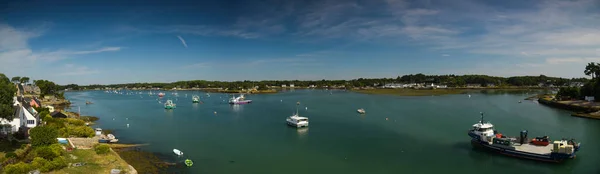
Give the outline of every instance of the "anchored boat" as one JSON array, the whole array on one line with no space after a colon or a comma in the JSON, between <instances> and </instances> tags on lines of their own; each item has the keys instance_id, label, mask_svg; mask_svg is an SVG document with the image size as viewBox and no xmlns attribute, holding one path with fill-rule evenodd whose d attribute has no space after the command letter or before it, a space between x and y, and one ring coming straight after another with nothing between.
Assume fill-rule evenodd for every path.
<instances>
[{"instance_id":1,"label":"anchored boat","mask_svg":"<svg viewBox=\"0 0 600 174\"><path fill-rule=\"evenodd\" d=\"M192 99L193 103L199 103L199 100L200 102L199 96L195 95L191 97L193 98Z\"/></svg>"},{"instance_id":2,"label":"anchored boat","mask_svg":"<svg viewBox=\"0 0 600 174\"><path fill-rule=\"evenodd\" d=\"M176 107L176 105L171 101L173 100L167 100L164 105L165 107L165 109L175 109Z\"/></svg>"},{"instance_id":3,"label":"anchored boat","mask_svg":"<svg viewBox=\"0 0 600 174\"><path fill-rule=\"evenodd\" d=\"M229 101L229 104L245 104L250 103L253 101L251 100L245 100L245 98L243 94L238 97L233 96Z\"/></svg>"},{"instance_id":4,"label":"anchored boat","mask_svg":"<svg viewBox=\"0 0 600 174\"><path fill-rule=\"evenodd\" d=\"M161 92L157 95L160 97L164 97L165 95L165 94Z\"/></svg>"},{"instance_id":5,"label":"anchored boat","mask_svg":"<svg viewBox=\"0 0 600 174\"><path fill-rule=\"evenodd\" d=\"M552 146L548 145L542 141L549 141L547 137L538 137L530 142L527 138L528 130L522 130L519 138L507 137L497 132L491 123L484 123L483 117L483 113L481 113L481 122L474 124L472 129L468 131L468 134L471 138L471 142L474 146L481 147L502 154L510 156L546 162L561 162L567 159L575 158L576 154L582 146L573 139L568 140L564 139L559 141L553 141Z\"/></svg>"},{"instance_id":6,"label":"anchored boat","mask_svg":"<svg viewBox=\"0 0 600 174\"><path fill-rule=\"evenodd\" d=\"M291 116L289 116L286 120L287 124L291 126L298 127L296 128L304 127L308 127L309 123L309 121L307 117L303 117L299 116L298 111L298 107L300 103L301 102L297 102L297 110L295 114Z\"/></svg>"}]
</instances>

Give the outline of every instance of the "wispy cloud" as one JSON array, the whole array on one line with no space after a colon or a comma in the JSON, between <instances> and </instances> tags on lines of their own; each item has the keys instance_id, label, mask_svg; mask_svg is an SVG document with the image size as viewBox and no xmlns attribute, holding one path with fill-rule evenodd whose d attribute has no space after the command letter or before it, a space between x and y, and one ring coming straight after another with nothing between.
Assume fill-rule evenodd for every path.
<instances>
[{"instance_id":1,"label":"wispy cloud","mask_svg":"<svg viewBox=\"0 0 600 174\"><path fill-rule=\"evenodd\" d=\"M187 48L188 47L185 40L180 36L177 36L185 48Z\"/></svg>"},{"instance_id":2,"label":"wispy cloud","mask_svg":"<svg viewBox=\"0 0 600 174\"><path fill-rule=\"evenodd\" d=\"M57 73L56 75L61 76L81 76L83 75L96 74L100 72L97 70L90 69L89 67L85 66L81 66L73 64L65 64L62 69L65 71Z\"/></svg>"},{"instance_id":3,"label":"wispy cloud","mask_svg":"<svg viewBox=\"0 0 600 174\"><path fill-rule=\"evenodd\" d=\"M105 47L100 49L92 50L61 50L43 53L34 54L35 57L44 60L51 61L55 61L65 59L72 55L79 55L92 54L106 52L111 52L118 51L122 49L122 47Z\"/></svg>"},{"instance_id":4,"label":"wispy cloud","mask_svg":"<svg viewBox=\"0 0 600 174\"><path fill-rule=\"evenodd\" d=\"M448 54L442 54L443 57L447 57L451 55Z\"/></svg>"},{"instance_id":5,"label":"wispy cloud","mask_svg":"<svg viewBox=\"0 0 600 174\"><path fill-rule=\"evenodd\" d=\"M546 62L550 64L556 64L573 63L577 63L584 64L590 62L600 62L600 57L568 57L564 58L550 58L546 59Z\"/></svg>"}]
</instances>

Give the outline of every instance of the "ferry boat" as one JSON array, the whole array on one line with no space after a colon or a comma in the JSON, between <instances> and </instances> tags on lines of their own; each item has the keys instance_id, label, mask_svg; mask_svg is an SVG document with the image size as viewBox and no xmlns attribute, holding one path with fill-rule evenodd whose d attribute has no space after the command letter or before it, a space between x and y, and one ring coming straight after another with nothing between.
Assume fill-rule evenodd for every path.
<instances>
[{"instance_id":1,"label":"ferry boat","mask_svg":"<svg viewBox=\"0 0 600 174\"><path fill-rule=\"evenodd\" d=\"M157 95L160 97L164 97L165 95L165 94L161 92Z\"/></svg>"},{"instance_id":2,"label":"ferry boat","mask_svg":"<svg viewBox=\"0 0 600 174\"><path fill-rule=\"evenodd\" d=\"M193 103L199 103L200 99L199 101L199 96L195 95L191 97L193 98L192 99Z\"/></svg>"},{"instance_id":3,"label":"ferry boat","mask_svg":"<svg viewBox=\"0 0 600 174\"><path fill-rule=\"evenodd\" d=\"M291 116L289 116L286 120L287 124L291 126L299 128L302 127L308 127L309 123L309 121L307 117L303 117L299 116L298 111L298 105L301 103L297 102L297 110L295 114Z\"/></svg>"},{"instance_id":4,"label":"ferry boat","mask_svg":"<svg viewBox=\"0 0 600 174\"><path fill-rule=\"evenodd\" d=\"M582 146L573 139L569 140L565 139L558 141L554 141L551 146L537 143L533 143L527 139L527 130L520 131L520 137L516 138L511 137L507 137L497 132L492 124L488 122L484 124L483 113L481 113L481 122L474 124L472 129L468 131L468 134L471 138L471 143L473 146L480 147L502 154L509 156L546 162L561 162L565 160L575 158L576 154Z\"/></svg>"},{"instance_id":5,"label":"ferry boat","mask_svg":"<svg viewBox=\"0 0 600 174\"><path fill-rule=\"evenodd\" d=\"M165 109L175 109L176 107L176 105L171 101L173 100L167 100L164 105L165 107Z\"/></svg>"},{"instance_id":6,"label":"ferry boat","mask_svg":"<svg viewBox=\"0 0 600 174\"><path fill-rule=\"evenodd\" d=\"M237 97L233 96L229 101L229 104L245 104L250 103L253 101L251 100L245 100L243 95L239 96L241 97Z\"/></svg>"}]
</instances>

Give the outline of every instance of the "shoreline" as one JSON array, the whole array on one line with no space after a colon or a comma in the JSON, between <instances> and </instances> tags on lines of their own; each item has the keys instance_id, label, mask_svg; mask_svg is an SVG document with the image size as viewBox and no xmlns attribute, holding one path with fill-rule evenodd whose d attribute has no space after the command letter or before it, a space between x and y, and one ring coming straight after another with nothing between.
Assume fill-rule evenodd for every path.
<instances>
[{"instance_id":1,"label":"shoreline","mask_svg":"<svg viewBox=\"0 0 600 174\"><path fill-rule=\"evenodd\" d=\"M154 152L144 151L139 147L150 145L145 143L141 144L133 144L111 143L96 143L97 144L105 144L109 146L111 150L116 156L118 158L122 160L129 166L131 173L160 173L165 171L168 169L168 165L160 165L162 164L166 164L169 162L161 160ZM71 106L72 102L67 102L62 110L70 117L68 118L74 118L82 120L85 118L89 118L85 120L89 127L96 124L95 123L99 118L92 116L81 116L75 112L67 111ZM94 117L97 120L92 121L88 119Z\"/></svg>"},{"instance_id":2,"label":"shoreline","mask_svg":"<svg viewBox=\"0 0 600 174\"><path fill-rule=\"evenodd\" d=\"M546 90L549 88L449 88L427 89L423 89L401 88L397 88L393 89L387 88L382 89L378 88L376 89L352 89L351 91L364 94L385 95L408 96L436 96L456 94L465 94L471 92L475 92L492 90L513 91L541 90Z\"/></svg>"},{"instance_id":3,"label":"shoreline","mask_svg":"<svg viewBox=\"0 0 600 174\"><path fill-rule=\"evenodd\" d=\"M551 95L542 95L538 97L537 101L541 104L545 105L549 107L561 109L574 112L570 116L577 117L595 119L600 119L600 103L592 103L585 101L581 100L561 101L554 101Z\"/></svg>"}]
</instances>

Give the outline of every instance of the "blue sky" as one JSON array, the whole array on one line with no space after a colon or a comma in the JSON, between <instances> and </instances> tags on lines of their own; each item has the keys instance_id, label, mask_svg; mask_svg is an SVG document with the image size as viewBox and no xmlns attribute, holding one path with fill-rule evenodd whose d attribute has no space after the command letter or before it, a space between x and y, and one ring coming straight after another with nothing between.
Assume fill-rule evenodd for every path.
<instances>
[{"instance_id":1,"label":"blue sky","mask_svg":"<svg viewBox=\"0 0 600 174\"><path fill-rule=\"evenodd\" d=\"M582 77L585 64L592 61L600 62L600 1L594 0L563 1L553 0L507 0L503 1L447 0L366 0L362 1L342 0L280 1L275 0L203 1L104 1L9 1L0 6L0 71L8 76L28 76L34 79L48 79L58 83L99 84L141 82L166 82L197 79L214 80L263 80L294 79L303 80L390 77L413 73L438 74L484 74L500 76L531 75L545 75L567 77Z\"/></svg>"}]
</instances>

